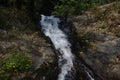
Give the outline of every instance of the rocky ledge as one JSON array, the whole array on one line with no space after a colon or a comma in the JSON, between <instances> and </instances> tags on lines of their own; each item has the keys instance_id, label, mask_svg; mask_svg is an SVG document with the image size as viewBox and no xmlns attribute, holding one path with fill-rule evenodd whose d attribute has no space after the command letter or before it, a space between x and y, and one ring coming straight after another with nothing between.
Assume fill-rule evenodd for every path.
<instances>
[{"instance_id":1,"label":"rocky ledge","mask_svg":"<svg viewBox=\"0 0 120 80\"><path fill-rule=\"evenodd\" d=\"M85 14L78 16L74 17L72 20L74 24L79 37L80 38L84 38L87 44L88 42L89 46L86 51L79 51L80 57L82 57L87 64L90 65L90 66L95 72L96 73L105 80L120 80L120 45L120 3L112 3L110 4L98 7L89 11L86 11Z\"/></svg>"}]
</instances>

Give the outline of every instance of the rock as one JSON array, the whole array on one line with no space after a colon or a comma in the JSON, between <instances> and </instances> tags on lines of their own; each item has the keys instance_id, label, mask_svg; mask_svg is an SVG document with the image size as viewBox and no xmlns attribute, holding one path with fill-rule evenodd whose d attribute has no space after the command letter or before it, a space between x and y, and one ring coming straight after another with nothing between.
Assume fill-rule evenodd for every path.
<instances>
[{"instance_id":1,"label":"rock","mask_svg":"<svg viewBox=\"0 0 120 80\"><path fill-rule=\"evenodd\" d=\"M78 33L79 38L84 38L84 40L88 40L87 43L87 44L91 46L87 47L89 46L83 46L87 48L85 51L81 49L80 50L79 52L84 51L83 55L82 56L83 60L94 70L96 74L100 75L103 79L104 80L120 80L120 76L119 78L120 72L120 37L119 35L120 29L119 25L120 19L119 9L115 8L115 6L119 6L120 4L120 3L113 3L103 6L101 6L93 10L89 11L86 11L88 12L82 15L78 16L77 16L73 18L73 23L76 29L77 35ZM84 45L86 45L85 43ZM87 17L88 16L90 17Z\"/></svg>"},{"instance_id":2,"label":"rock","mask_svg":"<svg viewBox=\"0 0 120 80\"><path fill-rule=\"evenodd\" d=\"M49 40L47 42L45 38L43 38L43 34L42 36L39 31L36 30L35 26L36 26L33 20L31 20L30 16L27 14L26 9L22 9L18 10L14 8L10 8L2 7L0 9L1 19L0 21L2 21L0 25L0 60L1 60L0 62L4 62L3 59L5 59L11 55L8 54L16 54L16 52L21 53L25 53L25 55L29 56L31 60L33 63L31 69L28 71L17 72L13 75L10 73L5 72L5 77L9 76L7 77L11 80L30 80L29 78L33 77L34 73L39 73L40 70L44 69L46 70L44 74L48 74L49 71L47 71L52 64L53 67L56 58L55 53L53 49ZM50 65L48 66L42 66L45 64ZM1 71L0 72L0 80L1 80ZM41 69L37 71L39 72L36 72L36 69ZM22 79L26 77L29 77L26 79ZM29 74L30 74L30 76L26 76ZM28 74L24 74L24 72L26 73ZM42 75L37 75L40 76ZM1 70L1 66L0 69ZM31 80L33 80L32 78Z\"/></svg>"},{"instance_id":3,"label":"rock","mask_svg":"<svg viewBox=\"0 0 120 80\"><path fill-rule=\"evenodd\" d=\"M94 19L91 15L87 14L83 14L85 15L78 16L73 18L72 20L74 20L74 23L73 23L76 27L79 23L79 27L81 25L85 25L90 24L96 21Z\"/></svg>"},{"instance_id":4,"label":"rock","mask_svg":"<svg viewBox=\"0 0 120 80\"><path fill-rule=\"evenodd\" d=\"M0 35L7 35L7 31L0 29Z\"/></svg>"},{"instance_id":5,"label":"rock","mask_svg":"<svg viewBox=\"0 0 120 80\"><path fill-rule=\"evenodd\" d=\"M16 34L17 37L18 35L18 39L13 40L6 38L9 40L5 41L7 40L3 40L1 41L0 39L0 58L5 58L9 56L8 53L14 53L16 51L19 53L20 50L20 54L22 52L29 56L31 58L32 62L33 63L30 71L27 72L29 73L25 74L23 73L20 74L16 76L11 76L10 78L14 80L18 80L18 79L22 80L21 79L26 77L31 78L33 78L34 74L33 75L34 71L36 74L38 74L38 76L42 76L39 73L39 69L41 70L44 69L43 65L46 64L50 66L52 65L50 64L54 64L56 58L55 53L52 47L51 48L51 44L48 42L42 37L38 34L34 33L30 34L21 33L23 34ZM10 32L8 32L12 35L14 33ZM45 68L49 69L49 68L47 65ZM29 75L31 76L27 76L27 74L31 74ZM35 72L37 69L38 71L38 72ZM26 72L28 71L23 71ZM8 36L9 38L9 35Z\"/></svg>"},{"instance_id":6,"label":"rock","mask_svg":"<svg viewBox=\"0 0 120 80\"><path fill-rule=\"evenodd\" d=\"M36 70L40 68L43 63L54 63L55 58L55 54L52 48L48 47L41 47L39 48L37 54L34 50L34 54L32 51L33 54L32 54L34 65L33 66L35 67L32 67Z\"/></svg>"},{"instance_id":7,"label":"rock","mask_svg":"<svg viewBox=\"0 0 120 80\"><path fill-rule=\"evenodd\" d=\"M22 51L26 51L27 50L25 46L20 46L20 50Z\"/></svg>"},{"instance_id":8,"label":"rock","mask_svg":"<svg viewBox=\"0 0 120 80\"><path fill-rule=\"evenodd\" d=\"M0 42L0 47L4 49L6 49L12 47L12 46L11 42Z\"/></svg>"},{"instance_id":9,"label":"rock","mask_svg":"<svg viewBox=\"0 0 120 80\"><path fill-rule=\"evenodd\" d=\"M116 65L112 65L109 69L108 67L108 74L112 79L119 80L120 78L120 64L114 64Z\"/></svg>"},{"instance_id":10,"label":"rock","mask_svg":"<svg viewBox=\"0 0 120 80\"><path fill-rule=\"evenodd\" d=\"M119 53L120 51L120 38L110 41L107 41L103 43L100 43L96 44L96 51L103 53L112 54Z\"/></svg>"}]
</instances>

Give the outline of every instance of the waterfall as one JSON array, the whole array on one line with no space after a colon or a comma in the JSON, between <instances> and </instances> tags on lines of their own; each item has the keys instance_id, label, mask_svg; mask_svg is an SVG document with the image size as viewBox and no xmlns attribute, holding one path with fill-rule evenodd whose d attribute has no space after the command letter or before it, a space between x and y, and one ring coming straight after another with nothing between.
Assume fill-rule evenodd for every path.
<instances>
[{"instance_id":1,"label":"waterfall","mask_svg":"<svg viewBox=\"0 0 120 80\"><path fill-rule=\"evenodd\" d=\"M73 62L75 58L76 57L72 54L71 50L70 46L71 48L71 45L68 40L67 37L67 35L60 29L59 29L58 25L60 22L59 18L57 18L53 16L47 16L41 15L41 19L40 23L42 27L41 28L44 34L50 38L52 42L55 47L55 49L59 51L60 54L57 56L59 57L58 61L58 65L61 70L61 71L58 76L58 80L72 80L71 77L72 77L72 73L74 74L74 72L72 72L72 68L73 69L74 69L74 65ZM86 73L89 78L88 80L94 80L94 78L90 75L89 71L85 70L84 72Z\"/></svg>"},{"instance_id":2,"label":"waterfall","mask_svg":"<svg viewBox=\"0 0 120 80\"><path fill-rule=\"evenodd\" d=\"M60 53L58 63L58 64L61 69L61 71L59 75L58 76L58 80L65 80L66 75L70 72L73 67L73 63L74 57L71 52L71 44L68 42L67 37L64 33L64 32L59 29L58 24L60 21L59 19L52 16L48 17L47 17L43 15L42 16L41 23L42 29L45 35L49 37L54 45L57 51L58 50Z\"/></svg>"}]
</instances>

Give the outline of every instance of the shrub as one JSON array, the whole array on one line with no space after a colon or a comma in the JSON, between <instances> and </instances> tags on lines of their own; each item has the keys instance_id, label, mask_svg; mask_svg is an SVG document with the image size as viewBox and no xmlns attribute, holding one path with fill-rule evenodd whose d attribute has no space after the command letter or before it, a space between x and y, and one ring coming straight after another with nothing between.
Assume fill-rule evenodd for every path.
<instances>
[{"instance_id":1,"label":"shrub","mask_svg":"<svg viewBox=\"0 0 120 80\"><path fill-rule=\"evenodd\" d=\"M0 80L2 79L3 80L9 80L7 79L11 76L9 75L14 75L24 72L28 71L31 67L31 60L28 58L30 57L28 57L23 53L19 53L19 54L15 52L14 54L10 54L10 56L8 56L8 57L1 60L0 61Z\"/></svg>"},{"instance_id":2,"label":"shrub","mask_svg":"<svg viewBox=\"0 0 120 80\"><path fill-rule=\"evenodd\" d=\"M112 2L116 1L120 1L118 0L59 0L57 4L56 3L54 9L53 14L59 16L65 16L66 14L69 15L76 15L80 14L86 10L92 8L97 7L95 6L101 5Z\"/></svg>"},{"instance_id":3,"label":"shrub","mask_svg":"<svg viewBox=\"0 0 120 80\"><path fill-rule=\"evenodd\" d=\"M10 57L5 60L3 64L4 64L3 67L5 68L3 68L5 71L12 72L10 71L15 72L20 72L18 71L23 72L27 70L30 69L31 65L31 63L28 57L25 56L25 54L16 54L18 55L14 54L10 56Z\"/></svg>"}]
</instances>

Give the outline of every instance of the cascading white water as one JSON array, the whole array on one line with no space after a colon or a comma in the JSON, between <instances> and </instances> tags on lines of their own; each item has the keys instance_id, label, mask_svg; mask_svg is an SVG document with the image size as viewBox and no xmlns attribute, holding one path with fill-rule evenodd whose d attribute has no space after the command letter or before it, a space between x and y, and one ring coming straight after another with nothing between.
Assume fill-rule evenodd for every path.
<instances>
[{"instance_id":1,"label":"cascading white water","mask_svg":"<svg viewBox=\"0 0 120 80\"><path fill-rule=\"evenodd\" d=\"M70 75L70 72L72 72L72 68L74 68L73 62L75 58L74 57L74 56L71 51L71 45L68 40L67 37L61 29L59 29L58 24L59 22L60 24L60 22L59 18L55 18L54 16L47 16L41 15L41 21L40 21L42 28L43 33L50 38L56 49L57 50L60 52L58 63L58 64L61 69L61 71L59 75L58 76L58 80L67 80L71 80L71 78L69 77L67 77L67 79L66 78L66 76L69 76L67 75L71 76L73 75ZM85 70L84 71L89 78L91 80L95 80L94 77L93 78L91 74L93 73L90 74L90 72L88 68L84 66Z\"/></svg>"},{"instance_id":2,"label":"cascading white water","mask_svg":"<svg viewBox=\"0 0 120 80\"><path fill-rule=\"evenodd\" d=\"M70 49L71 44L68 42L67 37L64 33L64 32L59 29L58 24L60 21L59 19L54 17L55 16L47 16L41 15L41 17L42 17L40 22L42 27L42 29L45 35L49 37L54 45L57 51L58 50L60 53L58 62L60 69L61 67L61 71L59 75L58 76L58 80L65 80L66 74L67 76L70 71L71 73L71 69L73 68L73 63L74 57L72 53L71 52L71 47Z\"/></svg>"},{"instance_id":3,"label":"cascading white water","mask_svg":"<svg viewBox=\"0 0 120 80\"><path fill-rule=\"evenodd\" d=\"M86 71L87 75L89 76L90 80L94 80L94 79L90 74L90 73Z\"/></svg>"}]
</instances>

